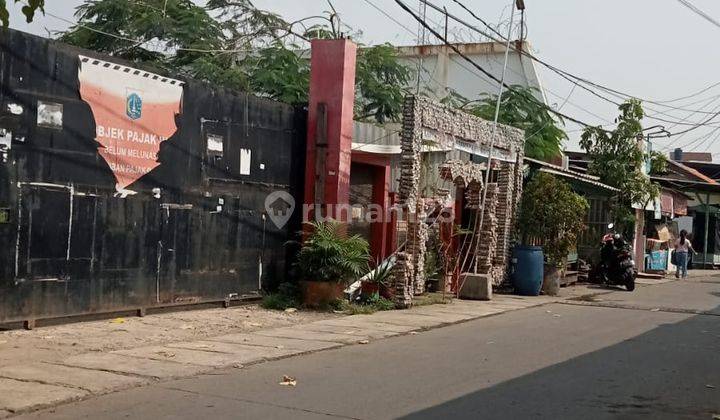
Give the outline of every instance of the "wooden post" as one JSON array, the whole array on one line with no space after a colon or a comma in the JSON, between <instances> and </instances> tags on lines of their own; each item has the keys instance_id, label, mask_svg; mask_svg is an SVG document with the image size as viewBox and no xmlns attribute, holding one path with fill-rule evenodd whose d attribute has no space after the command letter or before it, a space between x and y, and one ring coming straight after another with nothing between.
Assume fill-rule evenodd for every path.
<instances>
[{"instance_id":1,"label":"wooden post","mask_svg":"<svg viewBox=\"0 0 720 420\"><path fill-rule=\"evenodd\" d=\"M707 263L708 249L709 224L709 212L710 208L709 206L710 194L706 192L706 200L704 204L705 212L705 222L704 245L703 268L706 268Z\"/></svg>"}]
</instances>

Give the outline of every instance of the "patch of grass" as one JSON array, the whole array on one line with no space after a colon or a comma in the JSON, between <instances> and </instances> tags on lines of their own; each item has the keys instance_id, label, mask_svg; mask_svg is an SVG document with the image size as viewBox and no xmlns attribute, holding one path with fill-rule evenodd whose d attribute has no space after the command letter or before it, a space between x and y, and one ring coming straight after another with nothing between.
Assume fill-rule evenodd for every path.
<instances>
[{"instance_id":1,"label":"patch of grass","mask_svg":"<svg viewBox=\"0 0 720 420\"><path fill-rule=\"evenodd\" d=\"M296 308L299 306L296 300L290 297L283 295L279 293L273 293L264 296L262 300L261 306L266 309L273 310L284 310L291 307Z\"/></svg>"},{"instance_id":2,"label":"patch of grass","mask_svg":"<svg viewBox=\"0 0 720 420\"><path fill-rule=\"evenodd\" d=\"M299 295L299 291L296 285L288 283L283 283L278 287L278 291L275 293L271 293L264 296L261 305L263 308L273 310L284 310L288 308L299 308L300 304Z\"/></svg>"},{"instance_id":3,"label":"patch of grass","mask_svg":"<svg viewBox=\"0 0 720 420\"><path fill-rule=\"evenodd\" d=\"M358 314L371 314L380 311L395 310L395 303L381 296L377 293L361 296L354 302L343 302L343 312L351 315Z\"/></svg>"},{"instance_id":4,"label":"patch of grass","mask_svg":"<svg viewBox=\"0 0 720 420\"><path fill-rule=\"evenodd\" d=\"M343 306L343 312L349 315L367 314L371 314L377 312L378 310L377 308L371 305L367 305L347 302Z\"/></svg>"},{"instance_id":5,"label":"patch of grass","mask_svg":"<svg viewBox=\"0 0 720 420\"><path fill-rule=\"evenodd\" d=\"M413 306L422 306L438 304L448 304L452 302L452 295L447 292L443 298L443 293L428 293L421 296L417 296L413 298Z\"/></svg>"}]
</instances>

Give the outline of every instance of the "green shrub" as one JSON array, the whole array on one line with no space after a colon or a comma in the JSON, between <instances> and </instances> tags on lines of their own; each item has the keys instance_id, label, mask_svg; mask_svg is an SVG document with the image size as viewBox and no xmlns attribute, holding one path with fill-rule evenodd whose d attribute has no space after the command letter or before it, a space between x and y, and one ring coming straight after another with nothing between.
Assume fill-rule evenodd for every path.
<instances>
[{"instance_id":1,"label":"green shrub","mask_svg":"<svg viewBox=\"0 0 720 420\"><path fill-rule=\"evenodd\" d=\"M345 233L343 225L335 221L327 222L312 222L313 231L305 241L299 253L296 266L304 280L310 281L347 282L358 278L369 270L369 243L358 235L349 236Z\"/></svg>"},{"instance_id":2,"label":"green shrub","mask_svg":"<svg viewBox=\"0 0 720 420\"><path fill-rule=\"evenodd\" d=\"M518 221L524 243L540 241L543 245L543 249L549 263L561 266L569 253L573 250L577 243L578 236L585 228L585 218L589 209L589 205L586 199L572 191L567 183L550 174L543 172L538 172L524 189Z\"/></svg>"}]
</instances>

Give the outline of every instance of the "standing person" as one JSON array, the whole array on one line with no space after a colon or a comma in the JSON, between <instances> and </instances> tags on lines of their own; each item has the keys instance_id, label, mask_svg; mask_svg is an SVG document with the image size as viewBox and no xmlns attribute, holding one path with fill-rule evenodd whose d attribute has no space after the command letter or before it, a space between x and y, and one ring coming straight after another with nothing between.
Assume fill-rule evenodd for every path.
<instances>
[{"instance_id":1,"label":"standing person","mask_svg":"<svg viewBox=\"0 0 720 420\"><path fill-rule=\"evenodd\" d=\"M696 253L689 239L687 239L687 230L681 230L679 238L675 242L676 268L677 266L676 274L676 278L687 278L687 268L689 252Z\"/></svg>"}]
</instances>

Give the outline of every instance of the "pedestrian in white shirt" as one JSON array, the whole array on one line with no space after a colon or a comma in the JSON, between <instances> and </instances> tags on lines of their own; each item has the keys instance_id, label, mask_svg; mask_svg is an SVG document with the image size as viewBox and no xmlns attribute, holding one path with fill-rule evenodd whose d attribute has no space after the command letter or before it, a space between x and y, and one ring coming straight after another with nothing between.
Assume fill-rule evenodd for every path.
<instances>
[{"instance_id":1,"label":"pedestrian in white shirt","mask_svg":"<svg viewBox=\"0 0 720 420\"><path fill-rule=\"evenodd\" d=\"M688 275L687 271L688 257L690 252L697 254L693 248L689 239L687 239L687 230L681 230L679 238L675 242L676 268L677 266L676 274L676 278L681 278L685 279Z\"/></svg>"}]
</instances>

